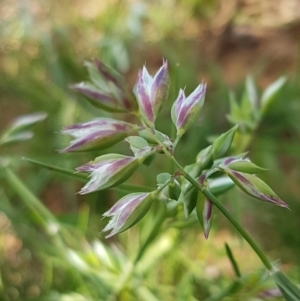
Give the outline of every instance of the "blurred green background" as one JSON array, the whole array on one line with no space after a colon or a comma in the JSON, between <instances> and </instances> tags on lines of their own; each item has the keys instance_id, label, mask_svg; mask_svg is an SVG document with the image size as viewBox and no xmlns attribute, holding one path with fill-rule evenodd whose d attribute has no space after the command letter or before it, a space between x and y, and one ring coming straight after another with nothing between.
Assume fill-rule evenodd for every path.
<instances>
[{"instance_id":1,"label":"blurred green background","mask_svg":"<svg viewBox=\"0 0 300 301\"><path fill-rule=\"evenodd\" d=\"M248 281L241 291L223 300L252 300L253 296L261 298L260 291L273 286L272 281L261 286L252 284L264 277L258 260L245 243L241 242L229 224L218 212L214 212L213 229L208 241L204 240L201 228L196 222L185 223L182 216L182 226L165 229L154 242L153 249L149 250L134 277L113 296L107 283L119 282L129 268L142 240L156 216L155 207L146 219L129 231L106 242L101 231L106 222L100 216L124 193L110 190L85 196L76 195L82 184L21 160L22 156L33 158L65 168L72 169L92 159L90 154L58 154L57 150L66 146L69 140L59 133L63 126L85 121L108 114L93 108L86 100L69 89L69 85L87 79L84 61L96 57L123 73L133 88L139 68L146 63L148 70L154 72L161 66L163 58L168 59L172 84L169 98L160 115L157 128L167 133L173 132L168 112L180 89L185 87L188 95L203 79L208 85L205 107L200 119L191 131L182 138L175 155L182 164L191 164L199 150L207 145L209 137L226 131L230 126L226 116L229 112L229 91L241 99L247 75L252 75L260 92L281 75L287 75L287 82L272 104L262 122L256 130L247 149L253 162L270 170L261 176L290 207L290 211L254 200L235 190L231 190L220 198L252 235L256 238L272 259L279 259L284 269L296 282L300 284L300 156L299 149L300 127L300 3L296 0L210 0L168 0L154 1L123 0L89 1L1 0L0 9L0 130L4 131L13 119L20 115L35 112L47 112L48 118L34 127L35 136L31 141L1 147L0 156L9 158L15 172L32 193L37 196L69 234L64 237L64 244L71 253L69 263L60 255L59 247L41 229L20 197L8 186L4 174L0 175L0 265L1 271L0 300L202 300L222 290L234 277L224 247L225 242L229 243L244 273L250 273ZM143 167L132 177L131 182L155 187L156 174L171 169L160 157L151 168ZM116 152L129 153L127 145L122 143L111 149ZM106 256L113 258L114 268L105 262ZM123 120L131 118L123 114ZM252 286L260 289L252 291Z\"/></svg>"}]
</instances>

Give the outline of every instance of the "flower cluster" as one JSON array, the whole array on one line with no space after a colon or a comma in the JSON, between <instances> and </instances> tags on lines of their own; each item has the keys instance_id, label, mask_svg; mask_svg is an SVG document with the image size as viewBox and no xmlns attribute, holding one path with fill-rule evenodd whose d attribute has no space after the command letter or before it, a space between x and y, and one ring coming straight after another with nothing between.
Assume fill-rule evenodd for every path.
<instances>
[{"instance_id":1,"label":"flower cluster","mask_svg":"<svg viewBox=\"0 0 300 301\"><path fill-rule=\"evenodd\" d=\"M140 121L140 125L103 117L94 120L65 127L61 132L74 138L67 147L60 151L64 153L71 152L94 151L106 149L123 140L127 141L133 153L132 157L119 154L108 154L100 156L92 161L77 168L77 171L89 174L89 180L79 193L85 194L117 186L127 180L141 164L150 165L157 153L163 153L173 160L174 151L180 139L198 119L204 104L206 89L206 84L200 83L190 95L186 96L182 88L171 109L171 118L176 129L176 137L171 138L155 129L155 123L162 105L167 97L170 83L168 69L168 62L165 60L157 72L152 77L145 66L139 71L137 80L132 93L122 76L99 61L95 60L91 63L86 63L90 77L90 81L73 85L72 88L87 97L93 105L109 112L124 112L134 114ZM199 152L194 164L181 169L173 175L162 173L157 176L158 187L151 192L137 192L126 195L122 198L107 212L103 216L112 218L103 231L111 231L107 238L131 227L141 219L148 211L154 201L169 202L183 205L186 216L195 211L207 239L211 227L212 213L214 202L206 196L205 191L217 194L231 188L234 184L250 195L261 200L283 207L288 207L271 189L268 185L258 178L255 174L264 170L254 164L243 155L234 157L225 157L231 147L238 125L221 135L210 145ZM224 174L223 178L210 177L217 172ZM225 185L223 180L225 176Z\"/></svg>"}]
</instances>

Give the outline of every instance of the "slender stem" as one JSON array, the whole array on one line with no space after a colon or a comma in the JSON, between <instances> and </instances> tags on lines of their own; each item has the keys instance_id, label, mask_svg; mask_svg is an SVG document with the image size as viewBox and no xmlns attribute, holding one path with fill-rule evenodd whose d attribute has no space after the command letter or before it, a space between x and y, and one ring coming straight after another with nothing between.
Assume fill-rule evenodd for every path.
<instances>
[{"instance_id":1,"label":"slender stem","mask_svg":"<svg viewBox=\"0 0 300 301\"><path fill-rule=\"evenodd\" d=\"M204 187L200 186L198 182L188 174L180 164L168 151L164 146L163 149L164 152L175 164L182 173L185 178L200 191L216 206L229 221L246 241L247 241L250 246L255 252L265 266L270 272L274 269L268 259L262 250L261 250L253 239L243 228L234 218L230 213L219 201L211 192Z\"/></svg>"},{"instance_id":2,"label":"slender stem","mask_svg":"<svg viewBox=\"0 0 300 301\"><path fill-rule=\"evenodd\" d=\"M152 227L147 237L139 249L139 250L134 260L134 265L136 265L142 257L150 244L156 237L160 233L159 229L160 229L165 219L166 212L166 208L164 204L159 204L163 206L159 206L160 208L152 225Z\"/></svg>"},{"instance_id":3,"label":"slender stem","mask_svg":"<svg viewBox=\"0 0 300 301\"><path fill-rule=\"evenodd\" d=\"M159 230L165 219L165 216L166 210L165 206L160 206L160 209L156 216L156 218L152 226L152 228L147 237L140 248L136 257L134 260L134 265L136 265L143 255L147 248L150 244L155 238L159 233L158 229ZM172 177L163 184L155 191L152 193L158 194L173 181L173 177Z\"/></svg>"},{"instance_id":4,"label":"slender stem","mask_svg":"<svg viewBox=\"0 0 300 301\"><path fill-rule=\"evenodd\" d=\"M117 286L108 300L108 301L115 300L115 296L118 296L120 293L124 288L130 279L130 278L134 272L134 270L137 264L144 254L148 247L151 243L156 237L159 233L159 230L165 219L165 206L160 206L160 210L157 215L152 228L147 237L139 249L139 250L133 262L133 264L127 267L124 272L121 276L117 284ZM173 181L172 177L163 184L155 191L153 191L154 194L159 193Z\"/></svg>"},{"instance_id":5,"label":"slender stem","mask_svg":"<svg viewBox=\"0 0 300 301\"><path fill-rule=\"evenodd\" d=\"M173 149L175 150L176 147L181 137L177 135L173 144Z\"/></svg>"},{"instance_id":6,"label":"slender stem","mask_svg":"<svg viewBox=\"0 0 300 301\"><path fill-rule=\"evenodd\" d=\"M241 273L238 265L236 261L228 244L226 242L225 244L225 248L227 256L229 259L231 263L233 269L237 278L241 278L242 274Z\"/></svg>"}]
</instances>

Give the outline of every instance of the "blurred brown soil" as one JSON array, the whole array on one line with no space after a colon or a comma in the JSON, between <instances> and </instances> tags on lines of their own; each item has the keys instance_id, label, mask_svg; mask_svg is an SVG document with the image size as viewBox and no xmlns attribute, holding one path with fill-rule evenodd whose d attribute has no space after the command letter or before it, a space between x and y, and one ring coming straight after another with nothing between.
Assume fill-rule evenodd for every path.
<instances>
[{"instance_id":1,"label":"blurred brown soil","mask_svg":"<svg viewBox=\"0 0 300 301\"><path fill-rule=\"evenodd\" d=\"M299 70L300 44L300 0L230 0L232 1L221 0L215 13L212 17L198 48L203 50L203 56L208 59L217 63L223 71L223 77L227 84L231 85L246 77L249 72L253 72L260 77L259 79L262 86L266 85L284 73L293 73Z\"/></svg>"},{"instance_id":2,"label":"blurred brown soil","mask_svg":"<svg viewBox=\"0 0 300 301\"><path fill-rule=\"evenodd\" d=\"M217 62L223 71L223 77L227 84L232 85L241 79L245 78L248 73L253 72L260 75L260 84L264 86L277 78L283 73L295 73L297 70L297 61L299 60L300 32L300 22L280 28L257 28L245 25L238 25L228 24L221 35L215 35L210 31L206 32L207 37L201 48L204 52L204 56L210 60Z\"/></svg>"}]
</instances>

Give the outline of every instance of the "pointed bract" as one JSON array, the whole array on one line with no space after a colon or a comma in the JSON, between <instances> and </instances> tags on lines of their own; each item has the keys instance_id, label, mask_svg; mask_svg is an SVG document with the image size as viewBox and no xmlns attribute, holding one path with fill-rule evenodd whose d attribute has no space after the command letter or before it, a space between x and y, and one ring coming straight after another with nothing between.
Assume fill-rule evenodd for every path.
<instances>
[{"instance_id":1,"label":"pointed bract","mask_svg":"<svg viewBox=\"0 0 300 301\"><path fill-rule=\"evenodd\" d=\"M196 158L196 162L199 162L201 165L201 169L204 169L212 165L213 161L213 149L212 145L209 145L209 146L199 152Z\"/></svg>"},{"instance_id":2,"label":"pointed bract","mask_svg":"<svg viewBox=\"0 0 300 301\"><path fill-rule=\"evenodd\" d=\"M168 61L164 61L163 64L153 77L149 73L145 66L140 70L138 74L138 78L136 84L134 88L134 93L136 96L139 108L139 112L142 118L147 125L152 127L154 124L163 101L167 97L169 86Z\"/></svg>"},{"instance_id":3,"label":"pointed bract","mask_svg":"<svg viewBox=\"0 0 300 301\"><path fill-rule=\"evenodd\" d=\"M247 158L229 158L225 160L222 165L231 170L235 170L236 171L245 173L254 174L259 172L266 171L266 169L260 167L253 163Z\"/></svg>"},{"instance_id":4,"label":"pointed bract","mask_svg":"<svg viewBox=\"0 0 300 301\"><path fill-rule=\"evenodd\" d=\"M279 77L276 81L272 83L266 88L261 97L261 109L260 107L261 114L264 114L267 110L270 105L274 100L276 96L282 88L286 82L287 80L288 79L284 76Z\"/></svg>"},{"instance_id":5,"label":"pointed bract","mask_svg":"<svg viewBox=\"0 0 300 301\"><path fill-rule=\"evenodd\" d=\"M134 157L117 154L107 154L96 158L95 160L76 168L77 171L82 172L90 173L90 181L80 190L79 194L85 194L104 189L108 188L113 187L120 184L129 178L133 173L145 160L156 152L156 148L146 147L141 150L139 155Z\"/></svg>"},{"instance_id":6,"label":"pointed bract","mask_svg":"<svg viewBox=\"0 0 300 301\"><path fill-rule=\"evenodd\" d=\"M230 148L235 134L238 128L238 125L236 125L226 132L222 134L214 141L213 146L213 158L216 159L221 157L225 155L226 153Z\"/></svg>"},{"instance_id":7,"label":"pointed bract","mask_svg":"<svg viewBox=\"0 0 300 301\"><path fill-rule=\"evenodd\" d=\"M200 192L199 193L196 206L196 208L197 216L204 233L205 238L208 239L209 234L211 226L211 220L213 204Z\"/></svg>"},{"instance_id":8,"label":"pointed bract","mask_svg":"<svg viewBox=\"0 0 300 301\"><path fill-rule=\"evenodd\" d=\"M137 193L134 193L127 195L122 198L109 210L102 215L105 217L111 217L111 219L107 225L103 230L105 232L111 230L110 234L105 237L108 238L116 234L124 231L131 227L139 221L149 210L154 199L152 193L146 193L141 192Z\"/></svg>"},{"instance_id":9,"label":"pointed bract","mask_svg":"<svg viewBox=\"0 0 300 301\"><path fill-rule=\"evenodd\" d=\"M181 89L177 98L172 107L171 115L173 123L176 127L177 131L177 136L180 137L191 127L198 118L204 103L205 97L206 88L206 84L201 83L187 98L185 95L184 91Z\"/></svg>"},{"instance_id":10,"label":"pointed bract","mask_svg":"<svg viewBox=\"0 0 300 301\"><path fill-rule=\"evenodd\" d=\"M47 118L47 114L43 112L35 112L37 113L25 114L27 115L22 115L14 119L9 126L9 127L4 133L5 135L9 135L15 133L19 133L22 131L26 130L32 126L36 123L42 121Z\"/></svg>"},{"instance_id":11,"label":"pointed bract","mask_svg":"<svg viewBox=\"0 0 300 301\"><path fill-rule=\"evenodd\" d=\"M137 110L137 104L133 94L129 89L124 79L120 74L106 66L102 63L96 59L92 63L88 62L85 64L88 69L90 77L90 82L86 83L82 82L77 84L71 85L71 88L80 93L88 97L89 101L95 106L107 111L114 112L131 112Z\"/></svg>"},{"instance_id":12,"label":"pointed bract","mask_svg":"<svg viewBox=\"0 0 300 301\"><path fill-rule=\"evenodd\" d=\"M139 158L114 154L110 154L108 155L104 155L97 158L93 161L77 168L76 170L80 172L85 172L90 173L90 181L80 190L79 194L85 194L115 186L123 182L129 178L138 167L145 159L147 157Z\"/></svg>"},{"instance_id":13,"label":"pointed bract","mask_svg":"<svg viewBox=\"0 0 300 301\"><path fill-rule=\"evenodd\" d=\"M226 173L239 188L249 195L255 198L259 199L263 201L268 202L281 207L288 208L288 205L278 197L275 193L267 184L257 177L255 175L243 173L228 169L224 169Z\"/></svg>"},{"instance_id":14,"label":"pointed bract","mask_svg":"<svg viewBox=\"0 0 300 301\"><path fill-rule=\"evenodd\" d=\"M71 126L65 127L62 131L63 134L67 134L73 136L75 139L71 142L69 146L61 151L62 153L74 151L78 152L99 149L104 149L109 147L113 145L127 137L132 134L136 131L136 127L129 123L112 119L106 118L100 118L89 122L76 124Z\"/></svg>"},{"instance_id":15,"label":"pointed bract","mask_svg":"<svg viewBox=\"0 0 300 301\"><path fill-rule=\"evenodd\" d=\"M205 238L208 239L209 234L211 226L211 221L212 211L213 205L201 191L199 191L198 194L196 206L196 210L197 216L201 226L202 226ZM198 179L199 184L203 187L208 187L208 185L207 178L205 173L202 173Z\"/></svg>"}]
</instances>

